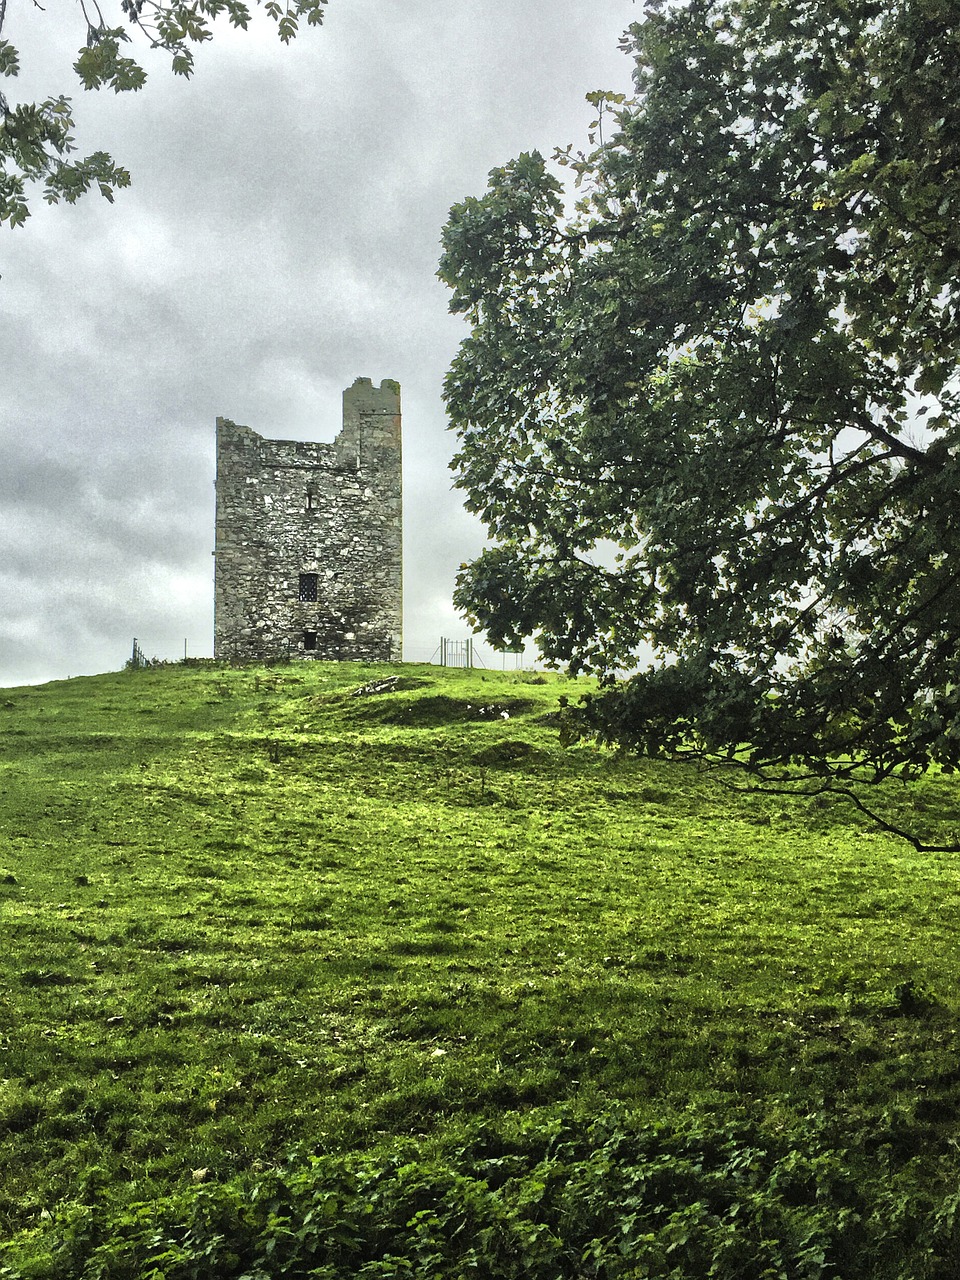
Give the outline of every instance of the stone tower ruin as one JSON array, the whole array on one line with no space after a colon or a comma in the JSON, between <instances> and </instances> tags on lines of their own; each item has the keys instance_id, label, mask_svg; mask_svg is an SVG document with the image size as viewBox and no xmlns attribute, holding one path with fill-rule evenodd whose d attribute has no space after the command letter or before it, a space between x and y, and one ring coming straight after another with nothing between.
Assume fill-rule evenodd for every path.
<instances>
[{"instance_id":1,"label":"stone tower ruin","mask_svg":"<svg viewBox=\"0 0 960 1280\"><path fill-rule=\"evenodd\" d=\"M343 393L343 427L333 443L274 440L222 418L217 420L216 537L214 656L231 660L262 661L302 658L378 661L401 659L402 600L400 387L388 379L377 387L362 377Z\"/></svg>"}]
</instances>

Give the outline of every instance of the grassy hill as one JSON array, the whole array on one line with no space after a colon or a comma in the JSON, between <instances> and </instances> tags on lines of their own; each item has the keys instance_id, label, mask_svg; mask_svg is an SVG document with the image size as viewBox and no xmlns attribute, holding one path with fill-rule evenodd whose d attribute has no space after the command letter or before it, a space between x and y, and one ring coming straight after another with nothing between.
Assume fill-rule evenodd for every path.
<instances>
[{"instance_id":1,"label":"grassy hill","mask_svg":"<svg viewBox=\"0 0 960 1280\"><path fill-rule=\"evenodd\" d=\"M314 663L269 670L172 667L0 691L0 962L4 991L0 1046L0 1276L77 1278L468 1277L951 1277L960 1274L960 1024L960 857L922 855L857 823L848 810L731 793L716 775L558 743L558 695L577 696L578 682L523 674ZM955 806L955 792L916 784L910 804Z\"/></svg>"}]
</instances>

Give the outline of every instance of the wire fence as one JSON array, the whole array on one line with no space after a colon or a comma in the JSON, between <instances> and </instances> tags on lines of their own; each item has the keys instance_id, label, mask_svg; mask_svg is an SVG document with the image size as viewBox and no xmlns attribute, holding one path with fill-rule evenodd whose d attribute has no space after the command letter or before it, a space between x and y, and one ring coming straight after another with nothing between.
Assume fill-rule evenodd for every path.
<instances>
[{"instance_id":1,"label":"wire fence","mask_svg":"<svg viewBox=\"0 0 960 1280\"><path fill-rule=\"evenodd\" d=\"M436 645L404 644L401 661L464 669L507 670L525 670L538 669L543 665L539 654L533 646L504 649L496 649L472 637L464 638L441 637ZM212 657L187 657L187 640L183 640L183 657L163 658L147 656L138 638L134 638L131 655L126 662L127 669L137 670L150 667L171 665L181 662L199 665L215 662ZM273 656L272 662L287 662L292 660L289 652Z\"/></svg>"}]
</instances>

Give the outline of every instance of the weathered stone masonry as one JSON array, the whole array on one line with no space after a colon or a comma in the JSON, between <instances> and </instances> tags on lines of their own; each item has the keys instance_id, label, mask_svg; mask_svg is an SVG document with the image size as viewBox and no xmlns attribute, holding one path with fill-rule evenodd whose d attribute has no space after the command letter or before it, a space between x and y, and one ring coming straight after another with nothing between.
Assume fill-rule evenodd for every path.
<instances>
[{"instance_id":1,"label":"weathered stone masonry","mask_svg":"<svg viewBox=\"0 0 960 1280\"><path fill-rule=\"evenodd\" d=\"M378 388L363 377L343 393L343 427L333 444L265 439L250 429L219 418L217 425L215 624L214 655L223 659L264 660L299 658L385 661L401 658L402 595L401 446L400 387L387 379Z\"/></svg>"}]
</instances>

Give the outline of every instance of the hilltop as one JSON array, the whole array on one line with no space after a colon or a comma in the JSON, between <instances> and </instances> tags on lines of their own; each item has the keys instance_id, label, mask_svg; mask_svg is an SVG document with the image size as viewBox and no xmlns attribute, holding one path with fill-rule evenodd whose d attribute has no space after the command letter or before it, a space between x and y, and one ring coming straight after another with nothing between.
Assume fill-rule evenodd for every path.
<instances>
[{"instance_id":1,"label":"hilltop","mask_svg":"<svg viewBox=\"0 0 960 1280\"><path fill-rule=\"evenodd\" d=\"M72 680L0 694L0 855L4 997L0 1079L0 1276L39 1277L509 1276L950 1277L958 1251L956 1129L959 1105L960 858L918 854L836 809L731 792L722 776L559 742L558 704L589 686L557 676L305 662L285 669L173 667ZM910 792L917 805L932 803L932 782Z\"/></svg>"}]
</instances>

